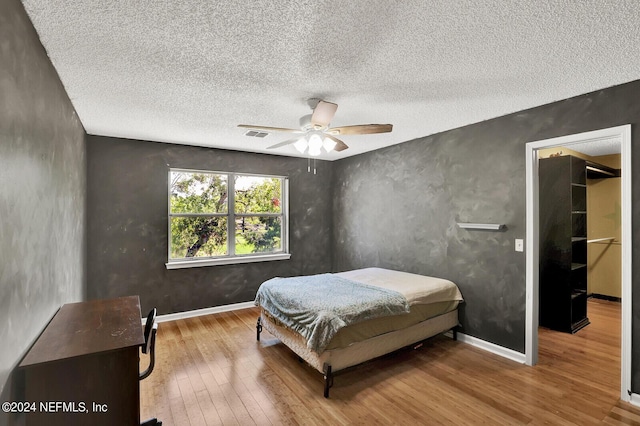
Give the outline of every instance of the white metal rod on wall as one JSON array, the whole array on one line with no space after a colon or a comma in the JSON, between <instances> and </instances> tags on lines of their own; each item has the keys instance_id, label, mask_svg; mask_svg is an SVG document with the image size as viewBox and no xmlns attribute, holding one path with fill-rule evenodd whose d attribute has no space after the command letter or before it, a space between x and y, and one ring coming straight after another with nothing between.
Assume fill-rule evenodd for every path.
<instances>
[{"instance_id":1,"label":"white metal rod on wall","mask_svg":"<svg viewBox=\"0 0 640 426\"><path fill-rule=\"evenodd\" d=\"M587 240L587 243L594 243L598 242L611 241L615 240L615 237L609 237L605 238L601 238L597 239Z\"/></svg>"}]
</instances>

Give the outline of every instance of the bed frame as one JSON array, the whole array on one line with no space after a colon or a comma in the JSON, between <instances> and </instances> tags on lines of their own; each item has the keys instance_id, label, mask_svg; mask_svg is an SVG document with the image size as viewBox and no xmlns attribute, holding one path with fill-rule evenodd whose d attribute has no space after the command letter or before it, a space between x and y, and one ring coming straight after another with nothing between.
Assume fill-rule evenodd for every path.
<instances>
[{"instance_id":1,"label":"bed frame","mask_svg":"<svg viewBox=\"0 0 640 426\"><path fill-rule=\"evenodd\" d=\"M307 348L305 340L300 334L274 322L262 309L256 325L257 342L260 338L263 327L324 376L324 397L329 398L329 390L333 384L333 377L336 372L395 351L402 348L416 343L441 333L451 330L453 334L453 340L457 338L456 328L458 324L458 313L456 309L441 315L431 318L409 327L369 338L363 341L354 343L344 348L331 349L318 353Z\"/></svg>"}]
</instances>

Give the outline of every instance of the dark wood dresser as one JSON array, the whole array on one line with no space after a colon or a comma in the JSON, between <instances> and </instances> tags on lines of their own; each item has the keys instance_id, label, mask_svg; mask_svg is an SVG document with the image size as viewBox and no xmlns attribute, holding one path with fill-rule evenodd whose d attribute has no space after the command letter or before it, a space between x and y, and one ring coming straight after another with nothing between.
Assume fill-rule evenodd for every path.
<instances>
[{"instance_id":1,"label":"dark wood dresser","mask_svg":"<svg viewBox=\"0 0 640 426\"><path fill-rule=\"evenodd\" d=\"M61 307L19 365L24 373L26 402L35 404L26 416L26 425L140 425L139 392L139 348L144 341L139 298L135 296L66 304Z\"/></svg>"}]
</instances>

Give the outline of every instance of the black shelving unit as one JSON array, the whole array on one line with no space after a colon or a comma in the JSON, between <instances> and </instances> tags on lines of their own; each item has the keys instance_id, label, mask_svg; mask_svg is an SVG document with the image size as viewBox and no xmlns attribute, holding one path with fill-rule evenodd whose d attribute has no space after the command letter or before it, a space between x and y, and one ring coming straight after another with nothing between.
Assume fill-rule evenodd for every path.
<instances>
[{"instance_id":1,"label":"black shelving unit","mask_svg":"<svg viewBox=\"0 0 640 426\"><path fill-rule=\"evenodd\" d=\"M539 324L548 328L573 334L590 323L587 314L587 245L586 160L571 156L561 156L539 160L539 217L540 221L539 308Z\"/></svg>"}]
</instances>

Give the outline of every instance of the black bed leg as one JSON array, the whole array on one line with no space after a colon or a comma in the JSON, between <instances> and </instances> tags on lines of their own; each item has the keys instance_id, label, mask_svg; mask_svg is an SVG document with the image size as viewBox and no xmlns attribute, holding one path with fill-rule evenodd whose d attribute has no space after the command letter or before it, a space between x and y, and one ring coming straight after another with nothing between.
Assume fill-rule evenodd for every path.
<instances>
[{"instance_id":1,"label":"black bed leg","mask_svg":"<svg viewBox=\"0 0 640 426\"><path fill-rule=\"evenodd\" d=\"M457 327L454 327L452 330L452 339L455 341L457 341Z\"/></svg>"},{"instance_id":2,"label":"black bed leg","mask_svg":"<svg viewBox=\"0 0 640 426\"><path fill-rule=\"evenodd\" d=\"M326 364L323 366L324 374L324 381L325 379L324 388L324 396L325 398L329 398L329 390L333 385L333 380L332 369L331 365Z\"/></svg>"},{"instance_id":3,"label":"black bed leg","mask_svg":"<svg viewBox=\"0 0 640 426\"><path fill-rule=\"evenodd\" d=\"M261 318L262 317L258 317L256 327L256 335L257 341L260 341L260 335L262 331Z\"/></svg>"}]
</instances>

